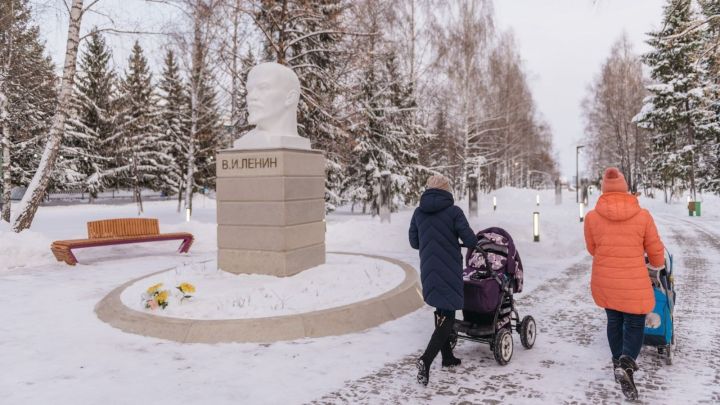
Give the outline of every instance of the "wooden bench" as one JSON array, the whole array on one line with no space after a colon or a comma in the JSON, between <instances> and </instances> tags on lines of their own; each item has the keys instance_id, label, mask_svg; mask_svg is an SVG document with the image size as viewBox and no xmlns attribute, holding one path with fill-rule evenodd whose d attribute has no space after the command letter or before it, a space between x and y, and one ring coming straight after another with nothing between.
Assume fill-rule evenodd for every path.
<instances>
[{"instance_id":1,"label":"wooden bench","mask_svg":"<svg viewBox=\"0 0 720 405\"><path fill-rule=\"evenodd\" d=\"M179 253L188 253L194 239L192 234L184 232L160 234L158 219L130 218L124 219L112 219L87 222L88 239L64 240L56 241L51 244L51 249L57 260L62 261L70 265L74 265L78 262L72 251L74 249L123 244L160 241L177 240L183 241L179 248Z\"/></svg>"}]
</instances>

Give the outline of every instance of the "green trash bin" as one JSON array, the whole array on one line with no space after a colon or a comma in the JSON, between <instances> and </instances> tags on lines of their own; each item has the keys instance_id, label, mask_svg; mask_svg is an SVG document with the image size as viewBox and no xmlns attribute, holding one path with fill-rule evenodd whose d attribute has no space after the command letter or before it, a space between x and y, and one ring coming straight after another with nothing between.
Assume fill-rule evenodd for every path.
<instances>
[{"instance_id":1,"label":"green trash bin","mask_svg":"<svg viewBox=\"0 0 720 405\"><path fill-rule=\"evenodd\" d=\"M701 203L700 201L696 201L695 204L695 216L700 217L701 215Z\"/></svg>"}]
</instances>

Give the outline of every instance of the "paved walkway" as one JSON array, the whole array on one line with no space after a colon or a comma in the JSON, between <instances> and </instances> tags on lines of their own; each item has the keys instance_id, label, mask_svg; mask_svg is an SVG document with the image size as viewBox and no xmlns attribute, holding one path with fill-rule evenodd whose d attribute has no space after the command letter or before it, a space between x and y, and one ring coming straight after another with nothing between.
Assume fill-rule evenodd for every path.
<instances>
[{"instance_id":1,"label":"paved walkway","mask_svg":"<svg viewBox=\"0 0 720 405\"><path fill-rule=\"evenodd\" d=\"M548 281L529 294L517 296L517 307L521 317L529 313L537 319L539 331L536 346L530 352L520 347L519 337L515 335L515 352L511 363L504 367L496 365L488 346L460 340L455 354L463 360L463 364L455 369L440 369L438 360L432 365L430 386L422 387L415 380L415 360L421 351L385 366L373 373L353 381L347 381L341 389L318 398L312 404L370 404L423 403L444 404L513 403L576 404L619 403L625 400L613 380L605 332L605 315L590 299L589 282L591 261L589 257L569 267L557 277ZM641 403L697 403L720 404L720 270L720 236L692 220L657 218L663 238L675 257L675 277L678 300L675 312L677 341L674 365L668 367L654 348L644 348L639 361L642 370L636 375Z\"/></svg>"}]
</instances>

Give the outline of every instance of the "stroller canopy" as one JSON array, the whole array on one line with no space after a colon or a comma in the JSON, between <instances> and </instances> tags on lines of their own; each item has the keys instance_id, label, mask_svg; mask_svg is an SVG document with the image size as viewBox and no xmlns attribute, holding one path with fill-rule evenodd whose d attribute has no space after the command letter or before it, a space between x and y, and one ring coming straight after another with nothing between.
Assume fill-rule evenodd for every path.
<instances>
[{"instance_id":1,"label":"stroller canopy","mask_svg":"<svg viewBox=\"0 0 720 405\"><path fill-rule=\"evenodd\" d=\"M523 267L521 259L510 234L502 228L494 227L490 227L477 233L478 243L474 248L468 250L466 257L466 274L479 271L494 275L503 274L507 276L511 281L513 292L518 293L522 291L523 285Z\"/></svg>"}]
</instances>

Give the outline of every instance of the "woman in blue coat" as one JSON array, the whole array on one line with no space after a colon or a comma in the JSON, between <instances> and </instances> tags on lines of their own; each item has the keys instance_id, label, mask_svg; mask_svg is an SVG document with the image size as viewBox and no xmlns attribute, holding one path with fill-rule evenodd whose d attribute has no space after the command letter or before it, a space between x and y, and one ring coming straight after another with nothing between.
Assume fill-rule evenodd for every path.
<instances>
[{"instance_id":1,"label":"woman in blue coat","mask_svg":"<svg viewBox=\"0 0 720 405\"><path fill-rule=\"evenodd\" d=\"M468 247L474 247L477 243L477 239L462 210L455 206L448 179L440 175L434 175L427 180L427 189L421 197L419 207L414 211L409 230L409 240L412 247L419 250L423 296L426 303L435 308L435 329L424 353L417 361L419 383L427 385L429 381L429 369L435 357L441 352L443 366L455 366L461 363L460 359L454 357L449 340L455 318L455 311L463 308L463 283L462 274L463 260L459 239Z\"/></svg>"}]
</instances>

